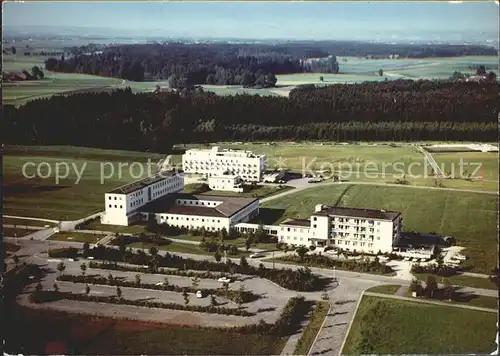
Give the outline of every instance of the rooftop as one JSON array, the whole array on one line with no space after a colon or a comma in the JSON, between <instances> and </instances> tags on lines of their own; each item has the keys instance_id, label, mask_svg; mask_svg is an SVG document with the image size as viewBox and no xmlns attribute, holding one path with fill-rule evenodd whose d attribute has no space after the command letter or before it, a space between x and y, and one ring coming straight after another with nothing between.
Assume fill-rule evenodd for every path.
<instances>
[{"instance_id":1,"label":"rooftop","mask_svg":"<svg viewBox=\"0 0 500 356\"><path fill-rule=\"evenodd\" d=\"M197 195L182 193L175 193L167 195L163 198L156 200L145 205L140 210L144 212L163 213L186 215L213 216L214 217L230 217L259 199L254 198L232 197L219 196ZM194 205L196 201L210 201L223 202L216 207L210 207ZM178 199L193 201L193 205L178 205L174 203Z\"/></svg>"},{"instance_id":2,"label":"rooftop","mask_svg":"<svg viewBox=\"0 0 500 356\"><path fill-rule=\"evenodd\" d=\"M147 177L137 181L132 182L114 189L107 193L114 194L128 194L143 188L161 181L166 178L167 178L176 174L173 170L169 172L165 172L159 173L151 177Z\"/></svg>"},{"instance_id":3,"label":"rooftop","mask_svg":"<svg viewBox=\"0 0 500 356\"><path fill-rule=\"evenodd\" d=\"M289 219L280 224L281 225L286 225L301 226L305 226L310 227L310 220L304 219Z\"/></svg>"},{"instance_id":4,"label":"rooftop","mask_svg":"<svg viewBox=\"0 0 500 356\"><path fill-rule=\"evenodd\" d=\"M325 206L322 210L313 214L314 215L319 215L328 216L333 215L353 217L370 219L389 220L393 221L395 219L402 213L398 212L388 211L383 210L369 209L353 208L337 207Z\"/></svg>"}]
</instances>

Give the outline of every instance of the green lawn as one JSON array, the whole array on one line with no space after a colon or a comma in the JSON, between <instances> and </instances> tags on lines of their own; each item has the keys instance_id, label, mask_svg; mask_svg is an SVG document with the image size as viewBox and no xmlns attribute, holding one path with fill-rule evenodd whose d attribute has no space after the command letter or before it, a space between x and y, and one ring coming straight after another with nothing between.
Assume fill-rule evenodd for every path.
<instances>
[{"instance_id":1,"label":"green lawn","mask_svg":"<svg viewBox=\"0 0 500 356\"><path fill-rule=\"evenodd\" d=\"M31 230L19 228L15 228L3 227L2 236L9 237L22 237L28 235L28 234L36 232L36 230Z\"/></svg>"},{"instance_id":2,"label":"green lawn","mask_svg":"<svg viewBox=\"0 0 500 356\"><path fill-rule=\"evenodd\" d=\"M201 193L203 195L227 196L246 197L253 198L251 197L258 198L262 198L281 193L290 190L294 189L294 187L288 186L281 186L275 185L277 186L261 185L263 186L258 186L253 189L248 190L241 193L226 191L221 191L213 190Z\"/></svg>"},{"instance_id":3,"label":"green lawn","mask_svg":"<svg viewBox=\"0 0 500 356\"><path fill-rule=\"evenodd\" d=\"M135 234L146 233L146 225L138 224L131 225L127 226L109 225L105 224L101 224L99 218L91 220L84 224L79 227L80 230L87 230L106 231L118 233L126 233Z\"/></svg>"},{"instance_id":4,"label":"green lawn","mask_svg":"<svg viewBox=\"0 0 500 356\"><path fill-rule=\"evenodd\" d=\"M319 331L328 312L330 307L329 303L325 301L321 301L316 304L316 308L312 314L309 322L304 329L295 349L294 355L307 355Z\"/></svg>"},{"instance_id":5,"label":"green lawn","mask_svg":"<svg viewBox=\"0 0 500 356\"><path fill-rule=\"evenodd\" d=\"M359 185L332 185L311 188L261 204L265 208L279 209L280 215L276 221L281 221L287 218L308 218L314 210L315 204L335 204L346 207L370 208L401 211L404 221L404 229L422 232L433 232L456 237L458 245L465 247L464 254L470 257L464 264L474 266L473 271L484 273L490 273L491 269L495 267L498 258L497 247L497 206L498 200L497 196L464 192L428 190L402 187L390 187Z\"/></svg>"},{"instance_id":6,"label":"green lawn","mask_svg":"<svg viewBox=\"0 0 500 356\"><path fill-rule=\"evenodd\" d=\"M119 172L119 162L126 162L130 164L136 161L144 164L144 177L147 173L147 161L149 157L154 163L164 155L112 150L102 150L89 148L60 146L36 146L32 147L18 146L9 146L5 148L3 163L3 214L22 216L46 218L57 220L69 220L81 218L96 212L104 210L104 193L114 188L135 180L130 174L128 167L123 166L121 176ZM36 178L24 178L22 170L23 165L28 162L32 162L36 164L47 162L51 168L51 174L48 179ZM83 171L80 181L76 184L78 177L74 169L70 170L68 177L56 183L55 172L56 163L64 163L76 166L79 171ZM105 174L111 173L111 165L101 166L101 162L112 162L114 169L114 173L111 178L103 180L101 185L101 171ZM37 171L29 166L25 173L32 175ZM42 166L41 172L45 175L49 173L47 166ZM61 165L61 173L65 173Z\"/></svg>"},{"instance_id":7,"label":"green lawn","mask_svg":"<svg viewBox=\"0 0 500 356\"><path fill-rule=\"evenodd\" d=\"M342 353L351 355L364 353L365 354L443 354L490 353L496 348L495 341L497 315L492 313L449 307L364 296L354 319Z\"/></svg>"},{"instance_id":8,"label":"green lawn","mask_svg":"<svg viewBox=\"0 0 500 356\"><path fill-rule=\"evenodd\" d=\"M239 237L235 239L230 239L224 240L225 244L230 245L235 245L240 249L245 250L245 238ZM182 240L197 241L201 241L202 237L201 236L197 236L186 234L177 235L167 236L169 238ZM259 244L252 245L251 248L260 249L268 251L276 250L276 243L257 243Z\"/></svg>"},{"instance_id":9,"label":"green lawn","mask_svg":"<svg viewBox=\"0 0 500 356\"><path fill-rule=\"evenodd\" d=\"M472 174L476 168L476 164L480 164L480 169L474 176L481 176L486 180L492 180L498 183L499 172L498 157L498 153L490 152L491 153L475 152L462 152L458 153L454 152L455 153L433 153L433 156L436 161L445 172L449 172L452 176L459 177L460 175L460 161L464 162L463 172L465 175Z\"/></svg>"},{"instance_id":10,"label":"green lawn","mask_svg":"<svg viewBox=\"0 0 500 356\"><path fill-rule=\"evenodd\" d=\"M365 291L369 292L385 294L393 295L398 291L401 286L402 285L380 285L382 286L377 286L370 288L367 290Z\"/></svg>"},{"instance_id":11,"label":"green lawn","mask_svg":"<svg viewBox=\"0 0 500 356\"><path fill-rule=\"evenodd\" d=\"M105 237L105 235L99 234L93 235L95 234L76 232L61 232L50 236L49 240L59 241L82 242L82 243L87 242L91 244L95 244L101 239Z\"/></svg>"},{"instance_id":12,"label":"green lawn","mask_svg":"<svg viewBox=\"0 0 500 356\"><path fill-rule=\"evenodd\" d=\"M34 220L28 219L12 218L2 217L2 223L5 225L15 225L20 227L27 226L35 226L44 227L47 225L50 227L54 227L58 225L55 223L43 221Z\"/></svg>"}]
</instances>

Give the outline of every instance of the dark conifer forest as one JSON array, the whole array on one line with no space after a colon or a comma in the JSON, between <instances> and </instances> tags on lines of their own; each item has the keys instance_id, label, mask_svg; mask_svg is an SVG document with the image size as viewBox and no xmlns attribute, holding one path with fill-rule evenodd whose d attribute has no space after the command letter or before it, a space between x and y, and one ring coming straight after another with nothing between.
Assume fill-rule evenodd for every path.
<instances>
[{"instance_id":1,"label":"dark conifer forest","mask_svg":"<svg viewBox=\"0 0 500 356\"><path fill-rule=\"evenodd\" d=\"M291 91L289 98L252 95L221 96L198 89L167 92L133 94L130 89L111 92L85 93L34 100L20 107L4 106L3 128L5 143L35 145L77 145L93 147L169 152L174 144L185 143L223 141L291 140L374 141L450 140L463 141L496 141L498 135L499 83L475 83L443 81L399 81L373 82L359 84L333 85L325 87L303 86Z\"/></svg>"}]
</instances>

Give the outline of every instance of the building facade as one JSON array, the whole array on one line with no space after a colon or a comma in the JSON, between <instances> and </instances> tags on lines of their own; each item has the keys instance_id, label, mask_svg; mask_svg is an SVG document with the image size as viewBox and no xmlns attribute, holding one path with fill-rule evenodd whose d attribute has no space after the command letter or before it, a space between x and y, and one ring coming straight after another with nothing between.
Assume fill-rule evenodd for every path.
<instances>
[{"instance_id":1,"label":"building facade","mask_svg":"<svg viewBox=\"0 0 500 356\"><path fill-rule=\"evenodd\" d=\"M184 190L184 180L183 176L174 172L163 172L163 173L127 184L117 188L105 194L105 211L101 218L101 222L105 224L126 226L135 221L141 219L140 209L147 204L171 193L180 192Z\"/></svg>"},{"instance_id":2,"label":"building facade","mask_svg":"<svg viewBox=\"0 0 500 356\"><path fill-rule=\"evenodd\" d=\"M239 175L244 181L255 182L261 181L263 173L265 172L267 164L267 157L264 155L258 155L248 151L224 149L216 146L209 149L194 149L186 151L182 156L182 161L183 171L187 173L200 174L206 177L220 176L225 174L234 175Z\"/></svg>"},{"instance_id":3,"label":"building facade","mask_svg":"<svg viewBox=\"0 0 500 356\"><path fill-rule=\"evenodd\" d=\"M309 220L293 220L280 224L278 238L280 242L298 245L314 245L320 247L332 247L350 251L372 253L385 252L389 253L393 252L393 247L400 238L403 220L400 213L381 210L332 207L321 205L317 205Z\"/></svg>"},{"instance_id":4,"label":"building facade","mask_svg":"<svg viewBox=\"0 0 500 356\"><path fill-rule=\"evenodd\" d=\"M254 198L229 197L194 195L182 193L170 194L170 195L141 208L142 216L143 220L155 219L158 224L166 224L180 228L193 229L199 229L202 227L209 231L218 231L224 228L228 231L232 227L240 223L244 223L254 218L259 212L259 200Z\"/></svg>"},{"instance_id":5,"label":"building facade","mask_svg":"<svg viewBox=\"0 0 500 356\"><path fill-rule=\"evenodd\" d=\"M236 175L222 175L220 176L213 176L208 178L208 184L210 189L213 190L224 191L243 192L243 181L240 176Z\"/></svg>"}]
</instances>

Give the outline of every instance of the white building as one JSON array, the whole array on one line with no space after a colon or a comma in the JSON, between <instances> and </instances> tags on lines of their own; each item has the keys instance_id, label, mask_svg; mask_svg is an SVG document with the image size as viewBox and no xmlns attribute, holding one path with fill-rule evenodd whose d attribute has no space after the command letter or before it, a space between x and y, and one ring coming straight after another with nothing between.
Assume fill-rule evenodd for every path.
<instances>
[{"instance_id":1,"label":"white building","mask_svg":"<svg viewBox=\"0 0 500 356\"><path fill-rule=\"evenodd\" d=\"M181 192L184 188L184 180L183 176L174 172L163 172L152 177L148 177L125 185L117 188L105 194L105 212L101 218L101 222L105 224L126 226L135 221L141 219L140 208L153 201L174 192Z\"/></svg>"},{"instance_id":2,"label":"white building","mask_svg":"<svg viewBox=\"0 0 500 356\"><path fill-rule=\"evenodd\" d=\"M208 184L210 189L213 190L224 191L243 192L243 182L240 176L236 175L222 175L220 176L213 176L208 178Z\"/></svg>"},{"instance_id":3,"label":"white building","mask_svg":"<svg viewBox=\"0 0 500 356\"><path fill-rule=\"evenodd\" d=\"M390 253L400 237L402 226L402 217L400 213L381 210L346 208L317 205L314 212L309 220L293 220L280 224L278 238L280 242L298 245L313 245L321 247L334 247L344 250L371 253L386 252Z\"/></svg>"},{"instance_id":4,"label":"white building","mask_svg":"<svg viewBox=\"0 0 500 356\"><path fill-rule=\"evenodd\" d=\"M224 174L239 175L245 181L252 181L257 182L262 180L262 174L266 171L267 159L266 155L256 155L249 151L224 149L215 146L210 149L192 149L187 151L182 156L182 164L184 172L204 175L205 177L220 176Z\"/></svg>"},{"instance_id":5,"label":"white building","mask_svg":"<svg viewBox=\"0 0 500 356\"><path fill-rule=\"evenodd\" d=\"M209 231L217 231L225 228L228 232L229 228L237 224L247 222L259 214L259 200L254 198L212 196L208 195L194 195L182 193L172 194L150 203L140 209L144 220L155 218L158 224L166 223L167 225L183 228L196 229L203 227Z\"/></svg>"}]
</instances>

